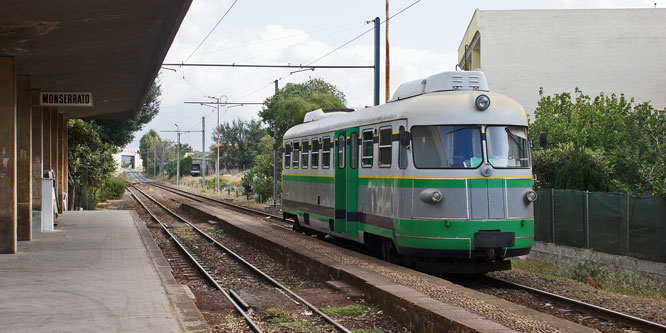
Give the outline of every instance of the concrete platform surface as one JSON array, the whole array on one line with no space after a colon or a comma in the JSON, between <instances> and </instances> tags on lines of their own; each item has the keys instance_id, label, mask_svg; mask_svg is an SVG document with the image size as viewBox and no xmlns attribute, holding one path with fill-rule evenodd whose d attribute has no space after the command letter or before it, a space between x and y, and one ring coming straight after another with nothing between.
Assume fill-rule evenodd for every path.
<instances>
[{"instance_id":1,"label":"concrete platform surface","mask_svg":"<svg viewBox=\"0 0 666 333\"><path fill-rule=\"evenodd\" d=\"M135 212L125 211L88 211L84 212L67 212L58 219L57 231L45 233L35 233L33 241L19 242L17 254L0 255L0 332L159 332L208 331L209 327L183 287L174 280L169 267L150 234Z\"/></svg>"}]
</instances>

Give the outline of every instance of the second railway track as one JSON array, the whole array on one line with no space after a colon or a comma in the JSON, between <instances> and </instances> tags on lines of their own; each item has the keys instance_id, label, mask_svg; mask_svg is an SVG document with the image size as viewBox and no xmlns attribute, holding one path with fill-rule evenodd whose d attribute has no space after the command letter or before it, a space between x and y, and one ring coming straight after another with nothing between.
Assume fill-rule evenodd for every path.
<instances>
[{"instance_id":1,"label":"second railway track","mask_svg":"<svg viewBox=\"0 0 666 333\"><path fill-rule=\"evenodd\" d=\"M250 270L260 279L273 286L273 288L294 303L307 308L305 312L310 311L320 317L332 326L331 329L342 332L351 332L337 321L325 314L316 307L300 296L292 291L236 253L189 221L176 213L142 190L133 186L133 189L139 192L141 196L148 199L152 203L181 223L188 225L194 233L204 239L233 257L236 262ZM191 245L187 246L188 241L183 240L188 235L179 235L170 228L168 224L159 219L157 215L152 211L148 207L139 196L130 189L130 193L139 203L174 241L183 252L186 257L190 259L211 284L213 284L247 321L249 328L256 332L263 332L258 324L247 312L248 305L235 291L222 285L222 281L216 275L216 271L209 268L202 258L199 258L194 252Z\"/></svg>"}]
</instances>

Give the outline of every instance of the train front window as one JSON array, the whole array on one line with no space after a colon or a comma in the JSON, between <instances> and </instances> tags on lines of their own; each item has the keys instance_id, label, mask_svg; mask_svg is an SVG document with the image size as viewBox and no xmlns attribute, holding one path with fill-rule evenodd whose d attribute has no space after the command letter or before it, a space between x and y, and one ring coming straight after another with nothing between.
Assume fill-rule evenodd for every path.
<instances>
[{"instance_id":1,"label":"train front window","mask_svg":"<svg viewBox=\"0 0 666 333\"><path fill-rule=\"evenodd\" d=\"M530 166L529 156L530 156L528 139L526 127L516 126L488 126L486 130L488 157L488 162L496 168L525 168Z\"/></svg>"},{"instance_id":2,"label":"train front window","mask_svg":"<svg viewBox=\"0 0 666 333\"><path fill-rule=\"evenodd\" d=\"M481 126L414 126L411 131L412 135L413 156L415 168L476 168L481 165L483 159L481 137Z\"/></svg>"}]
</instances>

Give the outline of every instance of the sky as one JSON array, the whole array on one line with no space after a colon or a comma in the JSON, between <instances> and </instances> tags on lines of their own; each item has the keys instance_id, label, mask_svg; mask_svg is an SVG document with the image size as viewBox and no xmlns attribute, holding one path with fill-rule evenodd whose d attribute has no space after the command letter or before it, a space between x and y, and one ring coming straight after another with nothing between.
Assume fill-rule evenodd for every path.
<instances>
[{"instance_id":1,"label":"sky","mask_svg":"<svg viewBox=\"0 0 666 333\"><path fill-rule=\"evenodd\" d=\"M376 18L385 19L385 0L234 0L228 0L194 0L163 63L196 63L296 65L310 63L372 28L372 23L366 23ZM288 83L300 83L312 78L320 78L334 85L345 94L348 108L373 105L373 69L320 69L296 72L292 69L223 68L199 67L163 67L158 77L162 92L160 113L136 135L134 141L127 147L138 147L141 135L154 128L164 140L176 141L176 134L164 131L184 130L201 131L201 117L206 117L206 147L210 146L212 131L217 124L216 108L184 102L211 101L210 96L233 102L261 103L274 93L274 80L281 87ZM394 91L402 83L455 69L459 44L475 10L618 8L654 8L655 0L553 0L533 1L508 0L464 1L422 0L389 21L390 91ZM371 31L353 42L313 63L315 65L373 65L374 32ZM245 120L257 119L262 105L247 105L238 107L220 108L220 124L238 118ZM385 101L384 90L385 26L381 25L380 102ZM200 151L202 144L201 132L181 134L181 141ZM389 16L416 2L416 0L390 0ZM210 36L197 48L211 30Z\"/></svg>"}]
</instances>

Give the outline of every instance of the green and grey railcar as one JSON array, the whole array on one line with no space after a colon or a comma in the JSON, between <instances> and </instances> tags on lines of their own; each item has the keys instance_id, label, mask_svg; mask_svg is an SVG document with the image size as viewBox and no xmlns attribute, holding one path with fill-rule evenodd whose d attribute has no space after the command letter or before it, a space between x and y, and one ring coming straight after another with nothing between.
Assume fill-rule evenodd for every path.
<instances>
[{"instance_id":1,"label":"green and grey railcar","mask_svg":"<svg viewBox=\"0 0 666 333\"><path fill-rule=\"evenodd\" d=\"M327 234L365 244L385 258L397 256L420 269L436 272L472 273L510 268L508 257L526 255L532 246L534 231L533 204L537 194L533 191L526 113L514 99L488 91L483 72L443 72L427 78L406 83L398 88L391 101L383 105L355 110L350 109L316 110L308 113L303 123L288 130L284 136L282 151L283 155L282 196L284 217L294 219L294 229L323 236Z\"/></svg>"}]
</instances>

